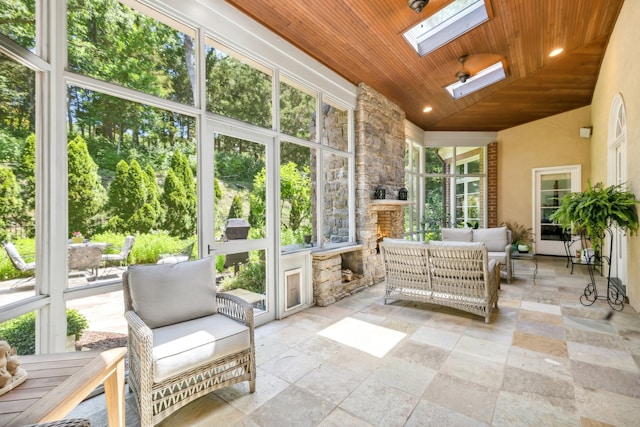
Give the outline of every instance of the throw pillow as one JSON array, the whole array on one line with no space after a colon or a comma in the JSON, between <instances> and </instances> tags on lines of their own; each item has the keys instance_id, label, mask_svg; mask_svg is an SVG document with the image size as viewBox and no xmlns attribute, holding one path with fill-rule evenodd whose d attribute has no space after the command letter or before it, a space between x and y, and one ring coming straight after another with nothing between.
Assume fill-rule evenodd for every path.
<instances>
[{"instance_id":1,"label":"throw pillow","mask_svg":"<svg viewBox=\"0 0 640 427\"><path fill-rule=\"evenodd\" d=\"M128 270L128 282L133 309L150 328L156 328L214 314L217 313L215 275L215 266L213 257L203 259L172 264L142 265L131 265Z\"/></svg>"}]
</instances>

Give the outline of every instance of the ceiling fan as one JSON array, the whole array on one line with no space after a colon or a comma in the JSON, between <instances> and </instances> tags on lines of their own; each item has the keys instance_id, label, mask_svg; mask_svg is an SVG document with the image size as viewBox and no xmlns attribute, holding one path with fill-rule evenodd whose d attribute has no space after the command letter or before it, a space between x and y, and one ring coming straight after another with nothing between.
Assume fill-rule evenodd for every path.
<instances>
[{"instance_id":1,"label":"ceiling fan","mask_svg":"<svg viewBox=\"0 0 640 427\"><path fill-rule=\"evenodd\" d=\"M497 54L473 54L475 55L464 54L457 59L457 63L461 64L461 68L455 73L455 77L460 83L464 83L479 72L496 63L502 61L503 58Z\"/></svg>"}]
</instances>

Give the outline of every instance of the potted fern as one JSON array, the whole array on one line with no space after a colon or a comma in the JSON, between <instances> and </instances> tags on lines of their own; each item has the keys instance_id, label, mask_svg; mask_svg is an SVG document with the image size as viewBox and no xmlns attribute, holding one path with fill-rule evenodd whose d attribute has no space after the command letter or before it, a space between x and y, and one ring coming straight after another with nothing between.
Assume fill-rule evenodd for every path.
<instances>
[{"instance_id":1,"label":"potted fern","mask_svg":"<svg viewBox=\"0 0 640 427\"><path fill-rule=\"evenodd\" d=\"M560 206L549 218L561 225L565 231L573 229L574 233L578 231L590 239L597 254L601 250L606 230L614 225L620 229L633 235L637 232L639 226L637 209L636 205L640 202L633 193L626 191L620 184L606 187L601 183L597 183L593 187L589 181L586 191L567 194L562 198Z\"/></svg>"}]
</instances>

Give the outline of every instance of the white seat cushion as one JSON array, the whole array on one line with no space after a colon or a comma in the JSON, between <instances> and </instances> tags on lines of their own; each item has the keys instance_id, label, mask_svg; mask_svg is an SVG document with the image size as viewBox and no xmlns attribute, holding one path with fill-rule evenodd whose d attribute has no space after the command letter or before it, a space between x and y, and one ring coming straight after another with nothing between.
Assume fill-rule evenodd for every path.
<instances>
[{"instance_id":1,"label":"white seat cushion","mask_svg":"<svg viewBox=\"0 0 640 427\"><path fill-rule=\"evenodd\" d=\"M240 351L250 347L250 335L248 327L219 313L209 316L158 328L152 330L153 336L153 362L154 382L160 382L202 364Z\"/></svg>"},{"instance_id":2,"label":"white seat cushion","mask_svg":"<svg viewBox=\"0 0 640 427\"><path fill-rule=\"evenodd\" d=\"M505 265L506 265L507 261L507 256L506 252L502 251L503 252L488 252L488 258L491 260L495 260L499 263Z\"/></svg>"}]
</instances>

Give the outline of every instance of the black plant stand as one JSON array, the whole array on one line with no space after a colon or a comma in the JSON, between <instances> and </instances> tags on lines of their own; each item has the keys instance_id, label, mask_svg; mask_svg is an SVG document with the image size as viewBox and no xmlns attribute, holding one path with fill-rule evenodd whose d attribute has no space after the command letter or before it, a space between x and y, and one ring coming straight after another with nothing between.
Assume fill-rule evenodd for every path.
<instances>
[{"instance_id":1,"label":"black plant stand","mask_svg":"<svg viewBox=\"0 0 640 427\"><path fill-rule=\"evenodd\" d=\"M625 294L623 290L616 283L611 281L611 268L608 269L607 280L607 290L606 295L598 295L595 279L595 266L600 265L604 269L604 261L610 268L610 264L613 247L613 234L611 230L607 229L605 235L602 240L604 241L604 237L608 234L610 239L609 256L597 254L592 255L588 260L587 266L590 278L590 280L584 290L583 295L580 296L580 302L586 306L590 306L594 304L597 299L606 299L610 307L616 311L622 311L624 306Z\"/></svg>"}]
</instances>

